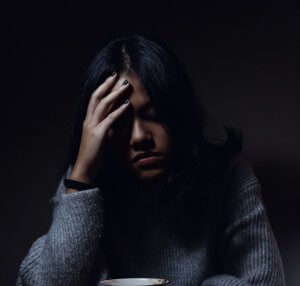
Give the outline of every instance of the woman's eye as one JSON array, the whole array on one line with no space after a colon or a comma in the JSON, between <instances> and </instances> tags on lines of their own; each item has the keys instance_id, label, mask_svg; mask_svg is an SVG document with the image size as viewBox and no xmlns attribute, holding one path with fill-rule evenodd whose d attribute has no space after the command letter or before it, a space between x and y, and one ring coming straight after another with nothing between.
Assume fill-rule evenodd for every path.
<instances>
[{"instance_id":1,"label":"woman's eye","mask_svg":"<svg viewBox=\"0 0 300 286\"><path fill-rule=\"evenodd\" d=\"M146 115L146 118L152 120L158 120L159 118L157 114L155 113L150 113Z\"/></svg>"}]
</instances>

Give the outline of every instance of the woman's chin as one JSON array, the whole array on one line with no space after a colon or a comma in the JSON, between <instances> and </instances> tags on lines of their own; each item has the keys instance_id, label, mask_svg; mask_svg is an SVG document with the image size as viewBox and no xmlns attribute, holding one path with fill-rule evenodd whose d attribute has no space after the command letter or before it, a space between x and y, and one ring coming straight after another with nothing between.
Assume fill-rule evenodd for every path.
<instances>
[{"instance_id":1,"label":"woman's chin","mask_svg":"<svg viewBox=\"0 0 300 286\"><path fill-rule=\"evenodd\" d=\"M141 183L149 183L156 182L163 179L166 175L167 173L165 169L161 168L155 168L151 169L144 169L134 170L134 177Z\"/></svg>"}]
</instances>

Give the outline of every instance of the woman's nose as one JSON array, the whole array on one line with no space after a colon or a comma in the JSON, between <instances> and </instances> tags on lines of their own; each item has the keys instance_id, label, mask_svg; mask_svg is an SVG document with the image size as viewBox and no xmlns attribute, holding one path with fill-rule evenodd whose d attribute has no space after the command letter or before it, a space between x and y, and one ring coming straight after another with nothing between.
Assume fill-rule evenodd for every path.
<instances>
[{"instance_id":1,"label":"woman's nose","mask_svg":"<svg viewBox=\"0 0 300 286\"><path fill-rule=\"evenodd\" d=\"M139 120L135 120L132 127L131 142L130 142L132 146L137 145L135 144L143 143L143 141L145 141L149 140L151 136L149 132L142 122Z\"/></svg>"}]
</instances>

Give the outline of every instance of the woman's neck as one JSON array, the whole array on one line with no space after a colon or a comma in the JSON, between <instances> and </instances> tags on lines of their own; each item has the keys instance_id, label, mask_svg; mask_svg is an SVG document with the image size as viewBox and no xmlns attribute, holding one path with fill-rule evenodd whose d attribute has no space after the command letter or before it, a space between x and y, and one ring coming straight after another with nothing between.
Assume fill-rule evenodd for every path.
<instances>
[{"instance_id":1,"label":"woman's neck","mask_svg":"<svg viewBox=\"0 0 300 286\"><path fill-rule=\"evenodd\" d=\"M144 183L140 182L136 184L136 194L140 203L143 205L148 206L159 206L160 204L161 193L167 188L169 181L169 176L167 176L157 181Z\"/></svg>"}]
</instances>

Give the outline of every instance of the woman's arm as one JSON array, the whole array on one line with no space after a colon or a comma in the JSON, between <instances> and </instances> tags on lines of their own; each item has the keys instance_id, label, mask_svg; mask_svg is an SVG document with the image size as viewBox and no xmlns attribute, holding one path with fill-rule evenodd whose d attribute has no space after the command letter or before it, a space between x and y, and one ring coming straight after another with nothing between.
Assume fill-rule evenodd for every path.
<instances>
[{"instance_id":1,"label":"woman's arm","mask_svg":"<svg viewBox=\"0 0 300 286\"><path fill-rule=\"evenodd\" d=\"M271 228L261 196L261 187L252 169L244 155L242 154L238 158L229 183L229 190L225 205L224 222L225 230L220 240L220 250L223 267L223 272L204 281L203 286L230 285L264 285L281 286L285 285L283 269L282 263L278 247Z\"/></svg>"},{"instance_id":2,"label":"woman's arm","mask_svg":"<svg viewBox=\"0 0 300 286\"><path fill-rule=\"evenodd\" d=\"M26 285L30 286L39 285L70 285L74 286L79 285L88 285L92 269L103 230L104 217L104 208L100 190L96 188L69 194L65 193L66 189L62 178L59 184L56 194L51 200L54 205L52 223L47 234L40 237L34 242L20 267L17 285ZM96 263L100 264L98 260L104 265L100 265L99 274L106 278L108 274L108 269L103 256L100 260L98 256ZM70 174L70 167L67 173Z\"/></svg>"}]
</instances>

